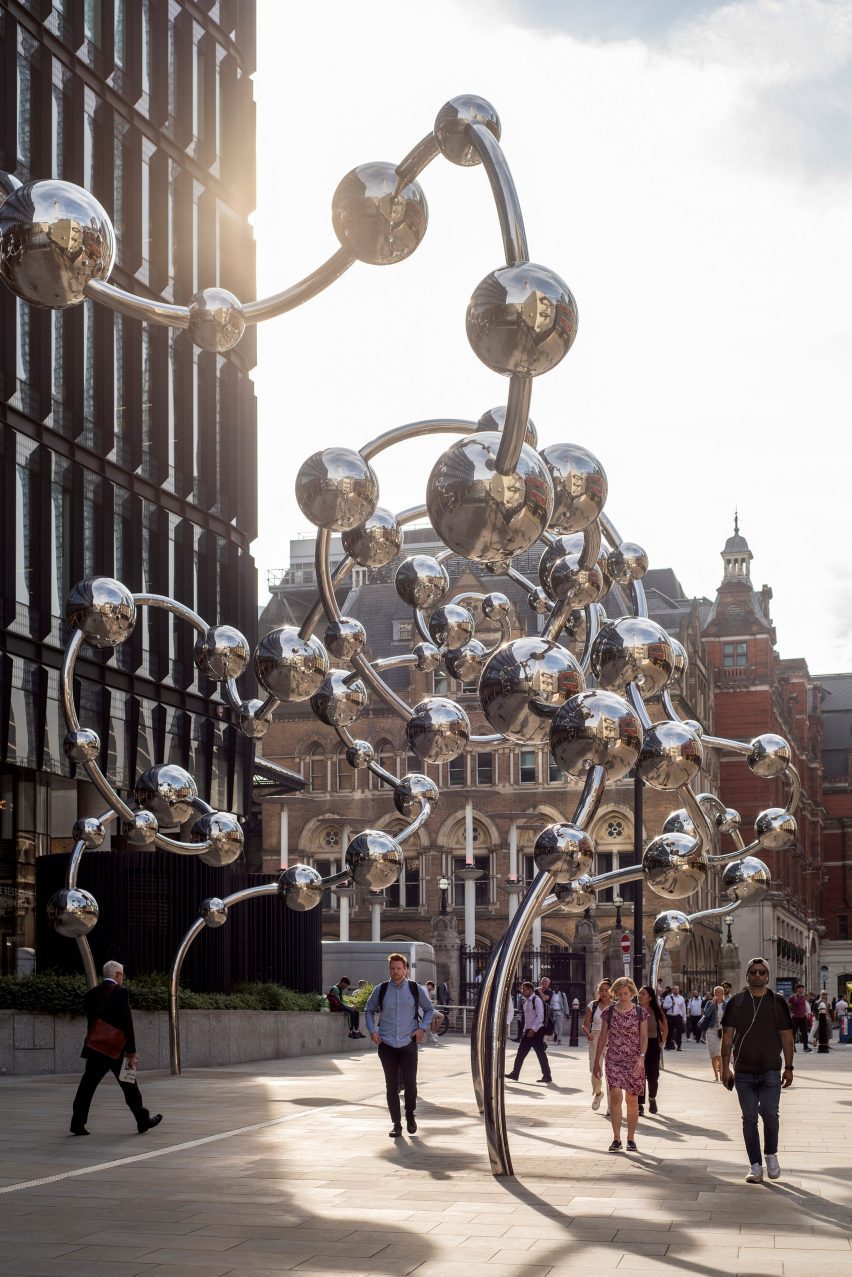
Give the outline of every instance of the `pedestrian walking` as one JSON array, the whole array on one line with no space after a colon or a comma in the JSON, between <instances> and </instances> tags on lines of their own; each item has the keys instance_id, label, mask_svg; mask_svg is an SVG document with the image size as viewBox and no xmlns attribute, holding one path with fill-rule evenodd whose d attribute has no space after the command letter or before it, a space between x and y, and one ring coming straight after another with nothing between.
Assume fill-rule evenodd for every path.
<instances>
[{"instance_id":1,"label":"pedestrian walking","mask_svg":"<svg viewBox=\"0 0 852 1277\"><path fill-rule=\"evenodd\" d=\"M697 990L693 989L690 995L687 1005L687 1037L693 1037L696 1043L702 1042L702 1030L698 1027L704 1011L704 1003Z\"/></svg>"},{"instance_id":2,"label":"pedestrian walking","mask_svg":"<svg viewBox=\"0 0 852 1277\"><path fill-rule=\"evenodd\" d=\"M821 990L816 1005L817 1035L817 1053L828 1053L830 1049L831 1029L833 1015L826 990Z\"/></svg>"},{"instance_id":3,"label":"pedestrian walking","mask_svg":"<svg viewBox=\"0 0 852 1277\"><path fill-rule=\"evenodd\" d=\"M409 964L404 955L395 952L388 956L389 979L374 987L365 1009L365 1019L371 1039L379 1048L378 1054L385 1075L387 1107L392 1120L391 1139L402 1135L399 1092L403 1088L407 1131L412 1134L417 1130L416 1117L418 1048L429 1031L433 1016L433 1007L425 988L408 979ZM378 1028L375 1016L379 1014Z\"/></svg>"},{"instance_id":4,"label":"pedestrian walking","mask_svg":"<svg viewBox=\"0 0 852 1277\"><path fill-rule=\"evenodd\" d=\"M763 1120L763 1153L769 1178L776 1181L781 1173L778 1158L780 1092L792 1084L794 1046L792 1021L787 1001L769 988L769 967L765 958L758 957L750 960L746 970L746 989L732 997L725 1007L722 1018L722 1081L729 1089L736 1088L742 1115L743 1135L749 1161L746 1183L760 1183L764 1177L758 1118ZM784 1071L781 1075L781 1053L784 1057ZM734 1063L733 1075L731 1069L732 1054Z\"/></svg>"},{"instance_id":5,"label":"pedestrian walking","mask_svg":"<svg viewBox=\"0 0 852 1277\"><path fill-rule=\"evenodd\" d=\"M593 1095L592 1108L598 1111L603 1095L603 1084L601 1078L595 1076L594 1069L598 1042L602 1026L602 1013L612 1003L611 982L606 978L597 985L596 998L587 1005L581 1030L588 1041L589 1067Z\"/></svg>"},{"instance_id":6,"label":"pedestrian walking","mask_svg":"<svg viewBox=\"0 0 852 1277\"><path fill-rule=\"evenodd\" d=\"M70 1131L75 1137L91 1134L86 1128L91 1102L98 1086L109 1071L114 1075L120 1086L126 1103L133 1115L140 1135L162 1122L162 1114L151 1115L143 1103L138 1082L123 1079L122 1073L136 1070L138 1061L132 1015L128 992L123 986L125 975L123 965L115 960L104 963L102 983L86 993L84 1003L88 1029L81 1055L86 1061L86 1067L74 1098Z\"/></svg>"},{"instance_id":7,"label":"pedestrian walking","mask_svg":"<svg viewBox=\"0 0 852 1277\"><path fill-rule=\"evenodd\" d=\"M715 1081L721 1081L722 1018L725 1005L722 985L714 987L713 996L708 1002L702 1017L702 1029L704 1033Z\"/></svg>"},{"instance_id":8,"label":"pedestrian walking","mask_svg":"<svg viewBox=\"0 0 852 1277\"><path fill-rule=\"evenodd\" d=\"M668 1030L667 1019L660 1006L655 993L649 986L643 985L639 990L639 1005L648 1012L647 1026L648 1030L647 1048L645 1058L645 1073L649 1110L653 1115L659 1111L657 1102L660 1068L662 1060L661 1056ZM639 1116L643 1116L646 1094L646 1087L643 1086L638 1105Z\"/></svg>"},{"instance_id":9,"label":"pedestrian walking","mask_svg":"<svg viewBox=\"0 0 852 1277\"><path fill-rule=\"evenodd\" d=\"M788 1004L791 1015L794 1033L794 1050L796 1041L801 1042L804 1052L810 1053L811 1049L809 1045L809 1007L805 994L805 986L801 982L795 986L795 990L788 1000Z\"/></svg>"},{"instance_id":10,"label":"pedestrian walking","mask_svg":"<svg viewBox=\"0 0 852 1277\"><path fill-rule=\"evenodd\" d=\"M554 1026L553 1041L554 1045L562 1044L564 1019L568 1011L566 1003L566 996L562 991L551 988L551 995L550 1009Z\"/></svg>"},{"instance_id":11,"label":"pedestrian walking","mask_svg":"<svg viewBox=\"0 0 852 1277\"><path fill-rule=\"evenodd\" d=\"M680 991L679 986L673 985L672 992L671 1012L669 1018L669 1040L667 1047L674 1038L674 1047L679 1053L682 1049L682 1043L686 1021L686 1002Z\"/></svg>"},{"instance_id":12,"label":"pedestrian walking","mask_svg":"<svg viewBox=\"0 0 852 1277\"><path fill-rule=\"evenodd\" d=\"M433 1016L430 1028L430 1039L434 1045L440 1045L440 1040L438 1035L438 1031L442 1025L446 1017L444 1013L439 1010L436 1005L437 994L434 982L428 980L425 987L430 1000L433 1005Z\"/></svg>"},{"instance_id":13,"label":"pedestrian walking","mask_svg":"<svg viewBox=\"0 0 852 1277\"><path fill-rule=\"evenodd\" d=\"M594 1071L599 1078L602 1074L604 1053L606 1057L606 1079L609 1095L613 1136L609 1151L613 1153L622 1151L621 1131L622 1121L622 1103L626 1101L627 1135L626 1148L628 1152L636 1152L635 1132L638 1121L638 1098L645 1086L645 1071L644 1067L648 1038L648 1011L632 1002L638 995L634 982L628 977L619 977L612 985L613 1003L602 1013L602 1027L597 1046Z\"/></svg>"},{"instance_id":14,"label":"pedestrian walking","mask_svg":"<svg viewBox=\"0 0 852 1277\"><path fill-rule=\"evenodd\" d=\"M523 1009L523 1024L522 1033L512 1070L504 1076L511 1080L519 1082L521 1069L530 1049L534 1051L541 1067L542 1075L539 1081L547 1083L552 1082L544 1035L545 1006L540 994L529 980L522 983Z\"/></svg>"}]
</instances>

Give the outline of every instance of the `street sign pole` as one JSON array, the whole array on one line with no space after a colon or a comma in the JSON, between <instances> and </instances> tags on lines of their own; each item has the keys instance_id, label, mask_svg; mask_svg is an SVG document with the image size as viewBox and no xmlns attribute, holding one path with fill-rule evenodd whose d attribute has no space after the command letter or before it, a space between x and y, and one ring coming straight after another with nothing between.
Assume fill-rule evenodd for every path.
<instances>
[{"instance_id":1,"label":"street sign pole","mask_svg":"<svg viewBox=\"0 0 852 1277\"><path fill-rule=\"evenodd\" d=\"M629 978L631 973L631 941L629 935L625 932L622 936L620 943L624 968L624 975Z\"/></svg>"}]
</instances>

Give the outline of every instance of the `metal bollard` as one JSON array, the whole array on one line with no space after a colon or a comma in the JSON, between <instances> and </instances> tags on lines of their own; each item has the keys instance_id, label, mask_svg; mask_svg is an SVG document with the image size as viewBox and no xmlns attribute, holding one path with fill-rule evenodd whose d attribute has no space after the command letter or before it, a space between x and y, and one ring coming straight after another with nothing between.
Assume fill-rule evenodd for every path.
<instances>
[{"instance_id":1,"label":"metal bollard","mask_svg":"<svg viewBox=\"0 0 852 1277\"><path fill-rule=\"evenodd\" d=\"M578 999L574 998L572 1002L571 1013L571 1021L569 1043L569 1047L577 1047L579 1044L579 1020L580 1004Z\"/></svg>"}]
</instances>

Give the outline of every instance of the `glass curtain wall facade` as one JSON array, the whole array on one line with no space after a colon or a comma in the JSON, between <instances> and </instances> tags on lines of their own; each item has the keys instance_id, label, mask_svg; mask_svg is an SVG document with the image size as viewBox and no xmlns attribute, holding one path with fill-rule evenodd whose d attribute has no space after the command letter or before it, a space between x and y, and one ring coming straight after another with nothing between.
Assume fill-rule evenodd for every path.
<instances>
[{"instance_id":1,"label":"glass curtain wall facade","mask_svg":"<svg viewBox=\"0 0 852 1277\"><path fill-rule=\"evenodd\" d=\"M61 613L70 585L88 574L114 575L133 589L166 593L197 609L208 620L234 624L255 642L258 591L250 544L256 533L256 412L250 372L255 360L253 330L226 356L198 351L185 333L130 320L87 302L61 312L31 308L0 287L0 825L0 941L3 971L15 968L15 951L34 944L34 861L40 855L69 849L74 817L102 810L104 805L64 757L58 676L67 629ZM116 285L183 304L200 288L218 284L249 300L255 295L254 242L248 218L255 204L254 0L65 0L61 3L0 1L0 167L23 181L48 177L66 179L90 189L114 219L118 246ZM221 718L215 685L196 675L192 633L164 613L146 608L132 638L109 658L84 646L75 692L82 722L95 727L104 743L100 763L124 793L151 762L174 761L188 767L213 805L246 815L251 801L252 746Z\"/></svg>"}]
</instances>

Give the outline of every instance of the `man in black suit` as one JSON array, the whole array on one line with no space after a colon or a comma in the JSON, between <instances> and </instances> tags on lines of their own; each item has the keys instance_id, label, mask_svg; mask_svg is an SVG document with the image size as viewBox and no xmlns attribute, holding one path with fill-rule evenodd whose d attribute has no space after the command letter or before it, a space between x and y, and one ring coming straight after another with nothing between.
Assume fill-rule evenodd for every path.
<instances>
[{"instance_id":1,"label":"man in black suit","mask_svg":"<svg viewBox=\"0 0 852 1277\"><path fill-rule=\"evenodd\" d=\"M70 1133L79 1136L90 1134L85 1125L95 1090L108 1072L112 1072L118 1081L127 1104L134 1116L140 1134L161 1123L162 1115L151 1115L143 1105L138 1084L121 1081L119 1076L125 1056L130 1067L135 1069L138 1057L136 1051L133 1022L128 993L123 987L124 969L117 961L108 961L103 968L103 982L87 992L85 998L85 1009L90 1032L98 1019L124 1033L125 1043L117 1059L85 1044L81 1056L86 1059L86 1067L74 1100Z\"/></svg>"}]
</instances>

